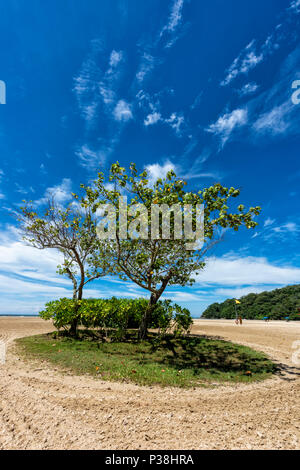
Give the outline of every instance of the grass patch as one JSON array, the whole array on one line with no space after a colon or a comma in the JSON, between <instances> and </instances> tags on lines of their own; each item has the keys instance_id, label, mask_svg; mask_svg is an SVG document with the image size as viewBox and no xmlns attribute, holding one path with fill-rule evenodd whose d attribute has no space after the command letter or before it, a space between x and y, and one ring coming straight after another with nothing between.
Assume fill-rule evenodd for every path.
<instances>
[{"instance_id":1,"label":"grass patch","mask_svg":"<svg viewBox=\"0 0 300 470\"><path fill-rule=\"evenodd\" d=\"M267 379L275 371L275 366L265 355L250 348L225 341L202 336L191 336L183 338L176 338L169 336L159 340L157 335L152 333L146 341L138 342L135 338L135 332L128 332L125 341L105 341L94 332L81 332L81 337L77 339L61 336L52 333L18 339L19 350L27 358L45 360L65 370L71 371L76 374L87 374L99 377L103 380L131 382L142 385L152 385L186 387L206 386L211 383L242 382L250 382Z\"/></svg>"}]
</instances>

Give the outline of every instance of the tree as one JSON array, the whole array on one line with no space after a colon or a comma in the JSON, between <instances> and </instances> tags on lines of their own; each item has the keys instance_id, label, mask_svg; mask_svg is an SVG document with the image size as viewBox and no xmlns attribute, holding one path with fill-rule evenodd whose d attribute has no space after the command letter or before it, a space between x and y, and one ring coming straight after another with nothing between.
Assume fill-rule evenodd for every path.
<instances>
[{"instance_id":1,"label":"tree","mask_svg":"<svg viewBox=\"0 0 300 470\"><path fill-rule=\"evenodd\" d=\"M23 201L25 205L21 207L21 211L18 218L24 235L23 238L28 244L39 249L57 249L63 256L63 263L58 266L58 273L66 276L72 281L73 287L73 300L76 300L75 305L79 306L78 301L82 300L84 287L92 281L106 275L112 271L110 263L106 253L105 242L100 242L96 235L96 220L88 207L82 206L75 201L64 208L58 206L53 198L48 201L46 210L40 215L37 213L32 202ZM74 318L70 332L72 334L76 334L78 321L76 317L76 311L79 307L75 307ZM77 195L73 194L74 198L78 199Z\"/></svg>"},{"instance_id":2,"label":"tree","mask_svg":"<svg viewBox=\"0 0 300 470\"><path fill-rule=\"evenodd\" d=\"M110 257L118 267L120 277L125 280L130 280L150 293L149 302L139 328L139 338L145 338L153 309L165 290L167 286L175 285L186 286L195 283L194 275L205 267L204 256L210 247L220 239L221 232L228 228L238 230L243 224L248 228L253 228L258 224L252 218L260 213L260 207L251 207L246 213L244 205L239 205L236 212L229 212L228 201L240 195L239 189L223 187L220 183L196 192L186 192L184 188L187 184L184 180L176 178L176 174L171 170L164 179L158 178L152 186L149 181L147 171L138 174L136 165L132 163L128 175L118 162L111 166L109 177L110 185L106 184L101 172L92 187L84 187L86 193L81 203L91 208L94 213L104 204L111 203L117 219L112 231L116 238L109 242ZM204 223L203 246L194 243L191 230L189 237L175 236L176 217L174 212L170 212L169 229L164 218L159 216L159 232L166 230L168 237L160 237L160 233L153 233L153 218L162 207L176 207L172 205L178 205L182 214L186 205L192 208L198 205L204 205ZM127 221L121 216L120 197L125 194L131 197L126 207L126 214L133 237L127 239ZM194 230L197 225L196 213L190 209L189 219ZM193 242L193 249L187 249L187 241ZM148 237L150 230L152 237ZM126 227L126 236L123 235Z\"/></svg>"}]
</instances>

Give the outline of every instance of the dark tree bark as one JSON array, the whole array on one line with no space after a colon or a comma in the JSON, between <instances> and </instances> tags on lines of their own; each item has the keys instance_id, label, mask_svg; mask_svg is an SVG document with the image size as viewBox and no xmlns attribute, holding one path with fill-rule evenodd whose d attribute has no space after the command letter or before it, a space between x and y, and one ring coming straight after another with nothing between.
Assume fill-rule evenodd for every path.
<instances>
[{"instance_id":1,"label":"dark tree bark","mask_svg":"<svg viewBox=\"0 0 300 470\"><path fill-rule=\"evenodd\" d=\"M148 333L148 327L151 321L153 310L154 310L158 300L158 298L156 294L151 294L151 296L147 307L145 311L139 327L138 337L141 341L142 340L146 338Z\"/></svg>"}]
</instances>

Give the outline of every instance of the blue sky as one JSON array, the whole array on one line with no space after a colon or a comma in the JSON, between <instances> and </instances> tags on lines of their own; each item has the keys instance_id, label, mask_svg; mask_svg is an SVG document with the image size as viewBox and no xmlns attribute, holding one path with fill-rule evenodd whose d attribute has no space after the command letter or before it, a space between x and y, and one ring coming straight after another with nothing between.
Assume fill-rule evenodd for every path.
<instances>
[{"instance_id":1,"label":"blue sky","mask_svg":"<svg viewBox=\"0 0 300 470\"><path fill-rule=\"evenodd\" d=\"M210 252L205 271L199 275L193 288L170 288L165 295L190 308L196 317L212 302L300 282L299 236L300 232L299 183L300 106L292 103L292 83L300 78L300 0L229 1L213 0L150 0L142 2L137 0L72 0L45 2L37 0L10 0L1 5L0 26L0 79L6 83L6 105L0 105L0 314L36 314L47 300L70 295L69 281L56 275L57 253L41 251L25 246L20 239L12 213L24 198L35 200L41 207L47 195L55 193L60 202L66 203L71 191L92 179L98 169L105 170L118 159L123 166L134 160L141 168L147 167L154 178L173 167L179 176L186 178L191 189L199 189L218 181L225 185L241 187L241 203L263 206L257 230L226 234L225 239ZM86 296L139 295L143 292L132 283L123 283L116 278L93 282L86 291Z\"/></svg>"}]
</instances>

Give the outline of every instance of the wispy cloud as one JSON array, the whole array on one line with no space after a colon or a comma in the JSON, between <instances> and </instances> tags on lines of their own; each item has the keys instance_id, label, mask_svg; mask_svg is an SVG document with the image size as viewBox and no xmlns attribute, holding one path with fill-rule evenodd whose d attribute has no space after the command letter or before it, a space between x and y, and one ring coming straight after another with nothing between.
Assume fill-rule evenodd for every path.
<instances>
[{"instance_id":1,"label":"wispy cloud","mask_svg":"<svg viewBox=\"0 0 300 470\"><path fill-rule=\"evenodd\" d=\"M97 115L97 110L99 103L99 82L102 75L102 71L98 64L99 53L103 50L102 42L98 39L96 39L91 42L91 50L81 67L79 74L73 78L74 84L73 91L76 97L79 109L83 118L84 118L88 125L92 124Z\"/></svg>"},{"instance_id":2,"label":"wispy cloud","mask_svg":"<svg viewBox=\"0 0 300 470\"><path fill-rule=\"evenodd\" d=\"M68 178L64 178L60 184L47 188L45 192L43 197L35 201L34 200L34 204L39 206L40 205L47 204L47 202L53 198L55 199L56 203L60 205L64 205L64 204L72 199L71 193L72 185L72 181Z\"/></svg>"},{"instance_id":3,"label":"wispy cloud","mask_svg":"<svg viewBox=\"0 0 300 470\"><path fill-rule=\"evenodd\" d=\"M158 178L162 178L166 176L167 172L173 170L176 174L178 178L182 178L186 180L198 178L212 178L216 180L221 180L223 176L216 172L206 172L201 169L201 157L198 158L192 166L188 168L184 165L178 163L174 164L171 160L167 160L163 163L155 163L147 165L145 168L148 172L149 180L152 186Z\"/></svg>"},{"instance_id":4,"label":"wispy cloud","mask_svg":"<svg viewBox=\"0 0 300 470\"><path fill-rule=\"evenodd\" d=\"M105 148L107 149L102 148L99 150L94 150L90 148L86 143L76 150L75 154L79 157L80 165L90 171L96 170L104 165L108 156L112 152L112 147Z\"/></svg>"},{"instance_id":5,"label":"wispy cloud","mask_svg":"<svg viewBox=\"0 0 300 470\"><path fill-rule=\"evenodd\" d=\"M100 107L106 111L111 112L111 107L118 101L115 89L120 78L120 65L124 60L124 56L123 51L112 50L109 56L105 72L99 64L104 61L105 51L104 47L99 39L91 41L91 49L86 59L82 65L79 74L74 77L74 91L81 114L90 127L98 116L98 111Z\"/></svg>"},{"instance_id":6,"label":"wispy cloud","mask_svg":"<svg viewBox=\"0 0 300 470\"><path fill-rule=\"evenodd\" d=\"M291 97L292 93L291 85L294 80L300 77L298 70L300 62L300 48L298 45L287 57L282 63L278 74L274 79L274 83L269 89L257 94L254 98L249 99L244 107L225 114L219 117L216 122L209 125L205 130L220 137L221 141L221 148L223 148L227 141L241 137L251 139L252 143L258 142L267 135L274 138L281 138L293 135L299 135L299 130L300 120L299 107L293 104ZM242 130L242 132L235 132L238 130Z\"/></svg>"},{"instance_id":7,"label":"wispy cloud","mask_svg":"<svg viewBox=\"0 0 300 470\"><path fill-rule=\"evenodd\" d=\"M27 194L31 193L35 193L35 191L33 187L25 188L22 186L17 182L15 182L15 188L16 186L15 192L26 195Z\"/></svg>"},{"instance_id":8,"label":"wispy cloud","mask_svg":"<svg viewBox=\"0 0 300 470\"><path fill-rule=\"evenodd\" d=\"M39 250L26 244L20 240L21 236L14 227L7 227L6 231L0 231L0 292L1 298L0 313L5 314L37 314L42 309L46 302L61 297L72 297L72 291L70 281L63 277L56 274L57 267L62 261L62 255L56 250ZM97 296L97 291L90 289L86 289L86 296Z\"/></svg>"},{"instance_id":9,"label":"wispy cloud","mask_svg":"<svg viewBox=\"0 0 300 470\"><path fill-rule=\"evenodd\" d=\"M146 52L145 51L142 55L138 70L136 74L136 78L139 84L140 84L144 81L147 76L154 68L156 64L161 62L152 55Z\"/></svg>"},{"instance_id":10,"label":"wispy cloud","mask_svg":"<svg viewBox=\"0 0 300 470\"><path fill-rule=\"evenodd\" d=\"M298 220L294 221L290 221L284 222L280 224L276 223L276 219L271 219L269 216L265 221L262 230L257 232L251 237L254 238L259 237L268 243L278 243L279 240L285 243L297 243L300 235L300 224Z\"/></svg>"},{"instance_id":11,"label":"wispy cloud","mask_svg":"<svg viewBox=\"0 0 300 470\"><path fill-rule=\"evenodd\" d=\"M180 36L179 29L182 23L183 10L184 4L184 0L174 0L171 5L170 12L167 23L165 24L160 33L159 38L166 40L164 48L169 48L173 46Z\"/></svg>"},{"instance_id":12,"label":"wispy cloud","mask_svg":"<svg viewBox=\"0 0 300 470\"><path fill-rule=\"evenodd\" d=\"M163 165L156 163L150 164L145 166L146 171L147 169L149 182L152 186L158 178L164 178L168 172L172 170L176 172L176 165L171 162L171 161L167 160Z\"/></svg>"},{"instance_id":13,"label":"wispy cloud","mask_svg":"<svg viewBox=\"0 0 300 470\"><path fill-rule=\"evenodd\" d=\"M111 55L110 53L110 58L109 62L110 68L108 72L109 73L111 73L114 68L120 63L123 57L123 52L121 51L112 50Z\"/></svg>"},{"instance_id":14,"label":"wispy cloud","mask_svg":"<svg viewBox=\"0 0 300 470\"><path fill-rule=\"evenodd\" d=\"M225 79L221 82L221 86L225 86L232 82L235 78L241 74L246 74L252 69L258 65L263 59L263 52L256 52L256 45L255 40L251 41L239 55L240 56L236 57L230 67L227 69Z\"/></svg>"},{"instance_id":15,"label":"wispy cloud","mask_svg":"<svg viewBox=\"0 0 300 470\"><path fill-rule=\"evenodd\" d=\"M300 76L298 70L300 62L300 48L299 46L288 55L282 64L278 75L275 79L274 84L270 89L260 94L247 104L252 123L252 132L257 137L267 134L274 136L281 136L295 135L299 134L299 126L300 122L299 107L293 104L291 98L292 92L291 85L294 79Z\"/></svg>"},{"instance_id":16,"label":"wispy cloud","mask_svg":"<svg viewBox=\"0 0 300 470\"><path fill-rule=\"evenodd\" d=\"M105 164L107 159L111 156L120 138L124 125L133 118L133 105L128 100L120 96L120 85L126 63L126 57L124 51L114 49L108 54L100 39L91 42L91 49L86 59L83 63L80 72L74 79L75 86L73 90L77 99L79 109L86 122L86 132L83 141L76 146L75 153L81 166L89 171L94 171ZM94 137L94 133L89 132L94 130L96 122L106 131L102 134L106 136L98 139L98 144L95 144ZM92 134L92 140L89 138ZM101 68L99 64L103 64Z\"/></svg>"},{"instance_id":17,"label":"wispy cloud","mask_svg":"<svg viewBox=\"0 0 300 470\"><path fill-rule=\"evenodd\" d=\"M272 290L278 286L274 285L268 286L256 286L251 285L251 286L244 287L228 288L219 288L214 291L215 296L223 296L229 298L240 298L247 295L251 293L258 294L262 292Z\"/></svg>"},{"instance_id":18,"label":"wispy cloud","mask_svg":"<svg viewBox=\"0 0 300 470\"><path fill-rule=\"evenodd\" d=\"M259 86L255 82L252 82L245 84L241 89L237 90L239 95L242 97L243 96L249 95L254 93L258 90Z\"/></svg>"},{"instance_id":19,"label":"wispy cloud","mask_svg":"<svg viewBox=\"0 0 300 470\"><path fill-rule=\"evenodd\" d=\"M193 293L176 291L168 290L167 289L162 297L162 299L169 299L175 302L182 302L195 301L199 301L200 297L201 299L204 297Z\"/></svg>"},{"instance_id":20,"label":"wispy cloud","mask_svg":"<svg viewBox=\"0 0 300 470\"><path fill-rule=\"evenodd\" d=\"M274 224L275 220L276 219L272 219L269 217L265 220L264 225L264 227L267 227Z\"/></svg>"},{"instance_id":21,"label":"wispy cloud","mask_svg":"<svg viewBox=\"0 0 300 470\"><path fill-rule=\"evenodd\" d=\"M124 100L119 100L115 107L113 112L114 118L118 121L127 121L133 118L132 109L131 105Z\"/></svg>"},{"instance_id":22,"label":"wispy cloud","mask_svg":"<svg viewBox=\"0 0 300 470\"><path fill-rule=\"evenodd\" d=\"M240 75L246 75L259 64L275 53L281 46L284 41L288 38L291 43L297 41L299 27L296 25L291 26L291 18L300 12L300 0L293 0L288 9L282 14L282 22L276 26L266 38L258 45L256 40L254 39L246 46L234 60L226 72L225 78L220 82L221 86L227 86Z\"/></svg>"},{"instance_id":23,"label":"wispy cloud","mask_svg":"<svg viewBox=\"0 0 300 470\"><path fill-rule=\"evenodd\" d=\"M247 124L248 120L248 114L247 109L235 109L230 113L226 113L218 118L218 120L207 128L206 131L216 135L220 137L222 146L224 146L226 142L230 139L231 135L236 129L241 127Z\"/></svg>"},{"instance_id":24,"label":"wispy cloud","mask_svg":"<svg viewBox=\"0 0 300 470\"><path fill-rule=\"evenodd\" d=\"M144 126L150 126L159 123L166 124L176 131L175 132L178 136L181 135L182 128L184 124L184 116L182 112L173 112L169 115L163 115L161 103L161 100L166 98L170 99L170 96L173 95L174 91L173 89L166 87L165 88L155 93L151 94L143 90L139 90L136 95L137 107L141 109L145 113L144 122Z\"/></svg>"},{"instance_id":25,"label":"wispy cloud","mask_svg":"<svg viewBox=\"0 0 300 470\"><path fill-rule=\"evenodd\" d=\"M170 125L170 126L175 132L178 136L181 136L182 132L182 128L184 124L184 117L182 113L179 113L173 112L168 119L167 119L164 121Z\"/></svg>"},{"instance_id":26,"label":"wispy cloud","mask_svg":"<svg viewBox=\"0 0 300 470\"><path fill-rule=\"evenodd\" d=\"M279 226L277 226L272 229L275 233L280 234L296 234L300 233L300 226L294 222L289 222Z\"/></svg>"},{"instance_id":27,"label":"wispy cloud","mask_svg":"<svg viewBox=\"0 0 300 470\"><path fill-rule=\"evenodd\" d=\"M153 111L151 113L147 114L144 120L144 124L146 127L149 126L160 123L165 124L171 127L174 131L177 136L181 138L185 122L183 113L174 112L168 117L163 117L161 113L157 111L153 104L151 107Z\"/></svg>"},{"instance_id":28,"label":"wispy cloud","mask_svg":"<svg viewBox=\"0 0 300 470\"><path fill-rule=\"evenodd\" d=\"M225 255L220 258L211 257L207 261L207 265L204 271L197 276L196 280L197 284L206 283L212 285L230 286L259 285L286 285L300 282L300 268L288 266L272 264L265 258L261 257L238 257L229 255Z\"/></svg>"},{"instance_id":29,"label":"wispy cloud","mask_svg":"<svg viewBox=\"0 0 300 470\"><path fill-rule=\"evenodd\" d=\"M201 91L196 97L193 102L190 106L190 109L193 110L199 107L200 104L203 96L203 91Z\"/></svg>"},{"instance_id":30,"label":"wispy cloud","mask_svg":"<svg viewBox=\"0 0 300 470\"><path fill-rule=\"evenodd\" d=\"M289 9L297 13L300 13L300 0L292 0L291 4L290 5Z\"/></svg>"},{"instance_id":31,"label":"wispy cloud","mask_svg":"<svg viewBox=\"0 0 300 470\"><path fill-rule=\"evenodd\" d=\"M144 125L147 126L155 124L161 120L161 114L158 112L154 112L149 114L148 114L144 120Z\"/></svg>"},{"instance_id":32,"label":"wispy cloud","mask_svg":"<svg viewBox=\"0 0 300 470\"><path fill-rule=\"evenodd\" d=\"M264 113L254 122L253 127L256 132L261 133L269 133L275 135L281 134L285 134L288 130L293 124L292 119L289 119L290 115L294 109L294 106L289 98L285 102L272 108Z\"/></svg>"}]
</instances>

